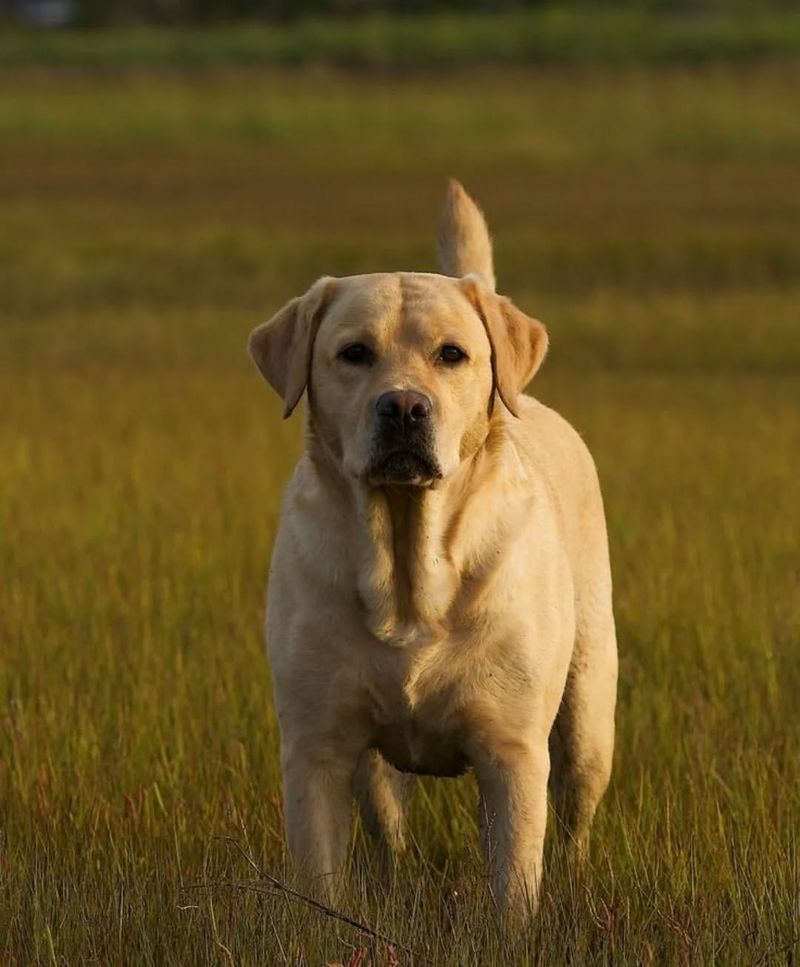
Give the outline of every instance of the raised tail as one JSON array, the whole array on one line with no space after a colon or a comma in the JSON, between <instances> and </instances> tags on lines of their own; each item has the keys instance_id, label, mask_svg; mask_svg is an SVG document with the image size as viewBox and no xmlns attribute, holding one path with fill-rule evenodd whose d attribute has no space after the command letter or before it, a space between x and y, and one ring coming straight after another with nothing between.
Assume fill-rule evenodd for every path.
<instances>
[{"instance_id":1,"label":"raised tail","mask_svg":"<svg viewBox=\"0 0 800 967\"><path fill-rule=\"evenodd\" d=\"M439 251L442 270L447 276L462 277L470 274L478 275L489 288L495 290L495 278L493 264L491 240L483 214L461 184L456 179L450 179L447 194L439 225Z\"/></svg>"}]
</instances>

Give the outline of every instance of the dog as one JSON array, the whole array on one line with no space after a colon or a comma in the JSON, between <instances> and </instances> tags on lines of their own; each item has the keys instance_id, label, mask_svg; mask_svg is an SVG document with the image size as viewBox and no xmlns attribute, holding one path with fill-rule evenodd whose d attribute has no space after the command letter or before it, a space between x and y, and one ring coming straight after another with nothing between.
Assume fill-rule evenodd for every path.
<instances>
[{"instance_id":1,"label":"dog","mask_svg":"<svg viewBox=\"0 0 800 967\"><path fill-rule=\"evenodd\" d=\"M594 812L609 782L613 755L617 660L610 565L602 497L593 460L577 432L561 416L522 392L540 367L549 344L546 328L496 292L491 241L482 212L458 182L452 181L442 214L439 239L442 273L391 272L321 279L250 334L249 351L260 372L282 399L286 418L307 395L306 446L285 495L269 576L266 635L280 729L284 804L289 853L297 867L332 894L348 859L353 799L357 800L365 826L389 855L403 850L406 841L405 774L455 776L472 767L479 786L481 839L493 896L502 910L535 910L541 882L549 783L559 830L579 855L584 853Z\"/></svg>"}]
</instances>

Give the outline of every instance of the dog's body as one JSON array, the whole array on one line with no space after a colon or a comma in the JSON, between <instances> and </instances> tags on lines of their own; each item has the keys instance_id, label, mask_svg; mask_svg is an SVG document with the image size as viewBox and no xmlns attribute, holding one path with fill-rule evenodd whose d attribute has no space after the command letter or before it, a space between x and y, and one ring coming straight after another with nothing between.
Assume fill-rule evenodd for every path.
<instances>
[{"instance_id":1,"label":"dog's body","mask_svg":"<svg viewBox=\"0 0 800 967\"><path fill-rule=\"evenodd\" d=\"M286 496L270 574L267 637L281 730L285 812L291 854L308 874L329 878L345 866L354 793L368 827L389 848L403 848L403 772L451 776L474 767L481 792L482 835L497 902L519 905L536 901L546 821L548 775L562 828L580 848L609 777L613 748L617 663L607 543L601 496L592 458L576 432L556 413L519 393L540 364L548 341L543 327L494 294L490 243L481 215L457 183L452 185L443 223L442 258L447 272L479 274L471 279L403 272L321 281L253 334L250 351L290 412L307 387L309 397L308 444Z\"/></svg>"}]
</instances>

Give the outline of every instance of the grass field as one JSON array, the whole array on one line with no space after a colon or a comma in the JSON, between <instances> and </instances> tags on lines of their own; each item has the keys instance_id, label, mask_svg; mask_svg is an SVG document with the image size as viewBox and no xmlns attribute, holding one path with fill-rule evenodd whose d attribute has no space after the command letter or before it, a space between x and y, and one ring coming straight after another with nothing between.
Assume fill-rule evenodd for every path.
<instances>
[{"instance_id":1,"label":"grass field","mask_svg":"<svg viewBox=\"0 0 800 967\"><path fill-rule=\"evenodd\" d=\"M320 964L347 960L366 940L353 929L264 890L226 837L233 837L272 874L285 872L276 735L260 629L266 571L282 488L300 447L301 421L280 422L279 409L244 354L249 329L322 273L434 267L435 217L447 174L458 174L481 201L495 231L500 288L550 325L551 353L534 391L576 423L597 457L609 518L621 660L616 773L597 820L590 868L579 881L551 854L540 917L526 936L499 937L481 897L472 779L420 783L412 805L416 846L387 896L374 887L358 837L352 888L342 907L394 940L400 964L612 963L792 964L800 957L800 315L800 127L796 113L800 65L787 61L709 65L476 69L444 75L354 76L328 70L110 71L101 75L17 67L0 75L0 961L11 964L162 963ZM377 943L375 964L392 963L386 944Z\"/></svg>"}]
</instances>

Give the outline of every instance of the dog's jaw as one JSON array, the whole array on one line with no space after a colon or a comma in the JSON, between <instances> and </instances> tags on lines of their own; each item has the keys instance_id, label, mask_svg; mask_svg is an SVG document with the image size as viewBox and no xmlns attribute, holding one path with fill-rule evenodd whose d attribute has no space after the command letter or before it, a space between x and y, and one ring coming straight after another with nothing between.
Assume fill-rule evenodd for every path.
<instances>
[{"instance_id":1,"label":"dog's jaw","mask_svg":"<svg viewBox=\"0 0 800 967\"><path fill-rule=\"evenodd\" d=\"M438 462L434 457L410 450L398 449L373 458L368 466L365 477L368 484L372 486L407 486L425 488L433 486L442 479L443 474Z\"/></svg>"}]
</instances>

